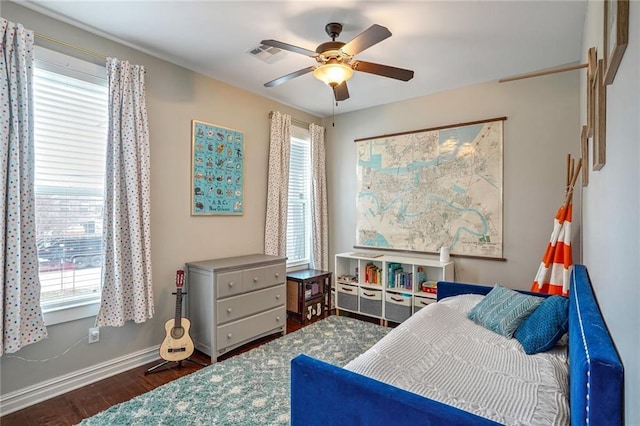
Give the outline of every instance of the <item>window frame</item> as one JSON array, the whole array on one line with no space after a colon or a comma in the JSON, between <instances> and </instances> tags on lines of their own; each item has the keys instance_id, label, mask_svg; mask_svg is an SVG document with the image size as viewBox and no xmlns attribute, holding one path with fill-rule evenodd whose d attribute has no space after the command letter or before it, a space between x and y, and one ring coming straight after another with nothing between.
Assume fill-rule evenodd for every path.
<instances>
[{"instance_id":1,"label":"window frame","mask_svg":"<svg viewBox=\"0 0 640 426\"><path fill-rule=\"evenodd\" d=\"M106 64L99 65L52 50L39 46L35 46L34 53L34 70L37 68L61 75L103 86L108 87ZM45 325L48 326L85 318L97 316L101 301L101 292L83 297L78 297L63 301L44 303L40 302Z\"/></svg>"},{"instance_id":2,"label":"window frame","mask_svg":"<svg viewBox=\"0 0 640 426\"><path fill-rule=\"evenodd\" d=\"M312 239L311 208L312 204L311 195L312 164L311 157L311 141L308 129L291 124L290 148L296 143L302 143L307 144L308 152L308 170L307 195L306 199L309 206L306 212L304 221L305 229L305 246L306 258L290 261L287 258L287 269L292 270L305 269L310 267L312 254ZM287 241L289 233L289 221L287 221ZM290 165L289 176L291 176L291 167Z\"/></svg>"}]
</instances>

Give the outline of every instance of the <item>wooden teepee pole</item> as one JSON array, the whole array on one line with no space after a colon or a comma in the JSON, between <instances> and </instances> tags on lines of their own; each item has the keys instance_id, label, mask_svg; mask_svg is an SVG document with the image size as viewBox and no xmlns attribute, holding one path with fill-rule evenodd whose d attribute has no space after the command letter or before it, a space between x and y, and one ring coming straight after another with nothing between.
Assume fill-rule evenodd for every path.
<instances>
[{"instance_id":1,"label":"wooden teepee pole","mask_svg":"<svg viewBox=\"0 0 640 426\"><path fill-rule=\"evenodd\" d=\"M564 202L565 206L571 203L572 199L574 186L576 182L580 172L582 164L582 159L578 159L577 163L575 167L573 167L571 179L569 184L567 187L567 191Z\"/></svg>"}]
</instances>

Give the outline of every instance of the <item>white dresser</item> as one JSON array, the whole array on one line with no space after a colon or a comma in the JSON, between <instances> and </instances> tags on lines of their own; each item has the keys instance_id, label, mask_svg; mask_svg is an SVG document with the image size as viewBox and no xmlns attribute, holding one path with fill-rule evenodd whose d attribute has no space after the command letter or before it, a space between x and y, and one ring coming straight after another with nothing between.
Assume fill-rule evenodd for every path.
<instances>
[{"instance_id":1,"label":"white dresser","mask_svg":"<svg viewBox=\"0 0 640 426\"><path fill-rule=\"evenodd\" d=\"M262 336L286 332L286 258L261 254L249 255L186 263L187 280L186 285L186 316L192 322L190 334L197 349L211 356L211 361L216 362L218 356Z\"/></svg>"}]
</instances>

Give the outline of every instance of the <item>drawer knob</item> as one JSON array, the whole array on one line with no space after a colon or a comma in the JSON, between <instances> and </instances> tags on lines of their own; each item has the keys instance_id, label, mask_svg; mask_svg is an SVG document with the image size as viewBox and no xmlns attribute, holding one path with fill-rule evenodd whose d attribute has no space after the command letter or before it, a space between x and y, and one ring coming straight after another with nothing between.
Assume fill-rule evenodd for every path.
<instances>
[{"instance_id":1,"label":"drawer knob","mask_svg":"<svg viewBox=\"0 0 640 426\"><path fill-rule=\"evenodd\" d=\"M280 317L278 317L280 316L276 317L276 321L279 322L280 321Z\"/></svg>"},{"instance_id":2,"label":"drawer knob","mask_svg":"<svg viewBox=\"0 0 640 426\"><path fill-rule=\"evenodd\" d=\"M258 277L254 277L253 280L254 282L258 282Z\"/></svg>"},{"instance_id":3,"label":"drawer knob","mask_svg":"<svg viewBox=\"0 0 640 426\"><path fill-rule=\"evenodd\" d=\"M279 300L281 296L278 294L276 296L277 301L278 300Z\"/></svg>"},{"instance_id":4,"label":"drawer knob","mask_svg":"<svg viewBox=\"0 0 640 426\"><path fill-rule=\"evenodd\" d=\"M228 339L231 339L232 338L232 334L230 332L227 336Z\"/></svg>"},{"instance_id":5,"label":"drawer knob","mask_svg":"<svg viewBox=\"0 0 640 426\"><path fill-rule=\"evenodd\" d=\"M228 308L227 311L229 313L233 312L232 311L232 308Z\"/></svg>"},{"instance_id":6,"label":"drawer knob","mask_svg":"<svg viewBox=\"0 0 640 426\"><path fill-rule=\"evenodd\" d=\"M231 281L229 283L228 281L228 286L231 287L233 287L234 283L235 282Z\"/></svg>"},{"instance_id":7,"label":"drawer knob","mask_svg":"<svg viewBox=\"0 0 640 426\"><path fill-rule=\"evenodd\" d=\"M275 277L278 278L279 277L279 273L275 273Z\"/></svg>"}]
</instances>

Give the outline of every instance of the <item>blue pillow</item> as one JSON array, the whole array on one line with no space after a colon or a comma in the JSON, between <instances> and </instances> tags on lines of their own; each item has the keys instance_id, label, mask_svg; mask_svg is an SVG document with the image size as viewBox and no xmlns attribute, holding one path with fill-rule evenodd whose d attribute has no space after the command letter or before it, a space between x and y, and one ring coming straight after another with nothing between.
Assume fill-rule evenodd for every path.
<instances>
[{"instance_id":1,"label":"blue pillow","mask_svg":"<svg viewBox=\"0 0 640 426\"><path fill-rule=\"evenodd\" d=\"M515 333L514 336L521 344L527 354L533 354L546 351L552 348L568 330L568 308L569 302L568 298L560 296L550 296L522 323Z\"/></svg>"},{"instance_id":2,"label":"blue pillow","mask_svg":"<svg viewBox=\"0 0 640 426\"><path fill-rule=\"evenodd\" d=\"M520 325L542 302L543 298L523 294L496 284L492 290L469 312L468 317L475 322L490 330L509 338L511 338Z\"/></svg>"}]
</instances>

